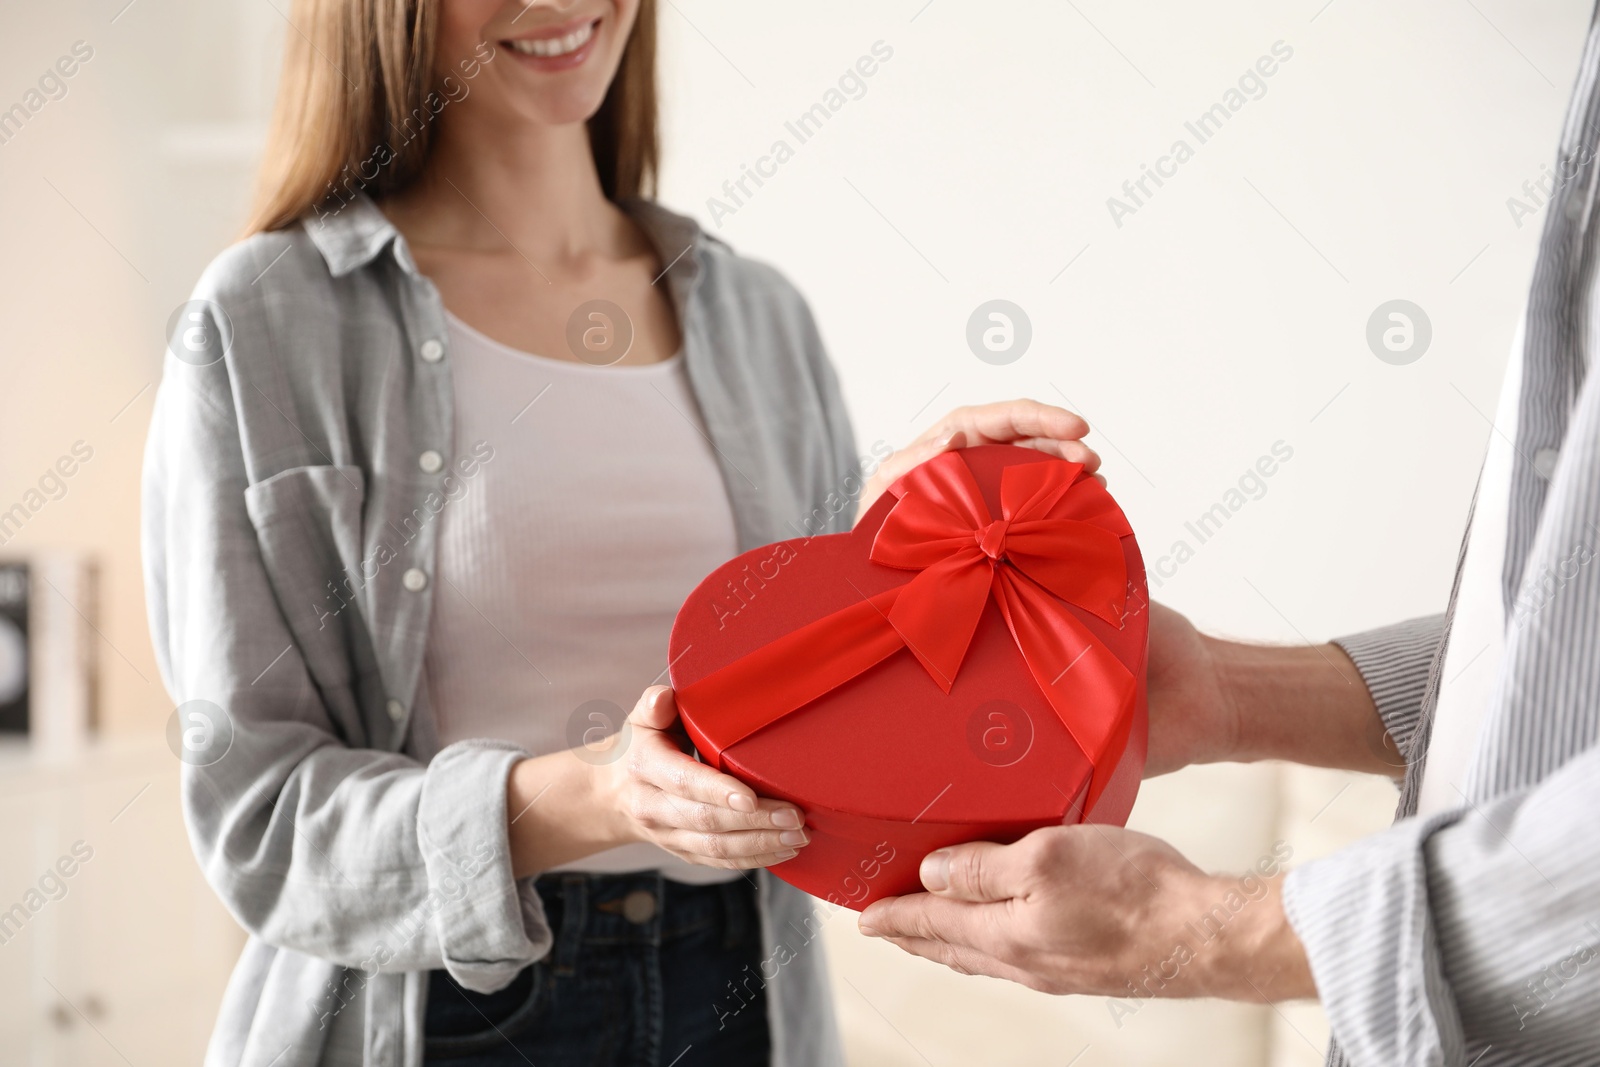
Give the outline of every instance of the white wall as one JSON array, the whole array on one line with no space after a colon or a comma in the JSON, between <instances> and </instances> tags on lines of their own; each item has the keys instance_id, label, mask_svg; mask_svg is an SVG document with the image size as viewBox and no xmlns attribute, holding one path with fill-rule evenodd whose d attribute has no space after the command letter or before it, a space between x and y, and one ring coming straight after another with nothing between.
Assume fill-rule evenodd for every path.
<instances>
[{"instance_id":1,"label":"white wall","mask_svg":"<svg viewBox=\"0 0 1600 1067\"><path fill-rule=\"evenodd\" d=\"M878 39L894 47L894 58L743 207L714 229L744 252L776 262L809 294L842 375L862 441L910 438L918 408L1021 395L1070 398L1094 422L1113 486L1154 558L1279 438L1296 450L1269 488L1158 592L1215 627L1262 637L1320 636L1440 607L1488 426L1476 411L1491 412L1537 236L1537 220L1517 229L1504 201L1550 160L1590 6L1578 1L1461 3L1273 2L1001 4L815 2L791 6L679 1L664 6L670 123L664 199L711 222L706 203ZM1253 100L1120 230L1104 203L1280 39L1295 51ZM993 368L972 357L962 336L969 311L992 296L1017 301L1033 319L1033 349L1014 365ZM1435 326L1431 351L1408 368L1380 363L1363 340L1369 312L1396 296L1422 304Z\"/></svg>"},{"instance_id":2,"label":"white wall","mask_svg":"<svg viewBox=\"0 0 1600 1067\"><path fill-rule=\"evenodd\" d=\"M1441 607L1537 235L1537 218L1516 227L1505 202L1549 162L1589 9L1581 0L1351 0L1016 3L673 0L663 3L668 150L663 199L713 225L707 204L880 39L894 54L777 174L714 229L741 250L778 264L808 293L840 370L861 441L903 442L944 406L1011 396L1066 397L1092 421L1110 479L1154 562L1278 440L1294 457L1157 591L1212 630L1268 641L1312 640ZM0 17L0 106L8 106L80 38L96 55L0 154L0 321L0 508L16 500L75 439L91 441L97 456L6 550L72 544L99 552L105 564L105 720L115 732L159 730L169 711L150 656L137 568L137 470L165 321L207 259L237 230L273 79L288 1L67 0L7 7ZM1316 1011L1152 1004L1117 1028L1103 1000L1058 1000L951 974L858 940L842 919L829 928L852 1047L860 1063L1116 1063L1312 1063L1324 1036ZM1304 859L1385 821L1393 790L1342 776L1217 766L1149 785L1134 819L1212 867L1243 866L1284 835ZM1294 52L1239 114L1119 229L1105 204L1279 40ZM968 313L996 296L1021 304L1033 322L1032 349L1009 367L980 363L963 340ZM1369 313L1394 297L1421 304L1434 325L1432 348L1409 367L1380 363L1363 338Z\"/></svg>"}]
</instances>

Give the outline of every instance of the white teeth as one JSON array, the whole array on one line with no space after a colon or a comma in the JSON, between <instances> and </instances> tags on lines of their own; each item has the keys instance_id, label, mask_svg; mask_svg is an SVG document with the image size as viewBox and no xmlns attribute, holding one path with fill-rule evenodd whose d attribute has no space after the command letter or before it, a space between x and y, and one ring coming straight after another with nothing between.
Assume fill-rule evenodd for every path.
<instances>
[{"instance_id":1,"label":"white teeth","mask_svg":"<svg viewBox=\"0 0 1600 1067\"><path fill-rule=\"evenodd\" d=\"M595 23L590 23L569 34L559 38L533 39L515 39L508 42L518 53L543 57L554 57L569 54L576 51L588 42L592 36Z\"/></svg>"}]
</instances>

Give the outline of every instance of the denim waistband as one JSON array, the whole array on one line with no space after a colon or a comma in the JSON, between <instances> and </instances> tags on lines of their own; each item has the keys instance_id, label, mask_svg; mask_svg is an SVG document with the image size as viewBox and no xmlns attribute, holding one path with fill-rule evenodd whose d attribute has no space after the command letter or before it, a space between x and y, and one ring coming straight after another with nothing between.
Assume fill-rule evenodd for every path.
<instances>
[{"instance_id":1,"label":"denim waistband","mask_svg":"<svg viewBox=\"0 0 1600 1067\"><path fill-rule=\"evenodd\" d=\"M555 940L549 959L557 973L573 973L583 946L659 945L712 928L721 928L724 946L731 949L760 934L756 889L749 876L710 885L693 885L666 880L657 870L622 874L554 873L541 876L536 882Z\"/></svg>"}]
</instances>

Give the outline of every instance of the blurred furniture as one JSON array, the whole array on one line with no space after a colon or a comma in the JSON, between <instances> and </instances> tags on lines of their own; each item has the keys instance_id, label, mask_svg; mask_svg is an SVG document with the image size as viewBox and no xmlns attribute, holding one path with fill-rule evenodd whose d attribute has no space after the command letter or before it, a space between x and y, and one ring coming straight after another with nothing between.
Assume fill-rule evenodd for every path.
<instances>
[{"instance_id":1,"label":"blurred furniture","mask_svg":"<svg viewBox=\"0 0 1600 1067\"><path fill-rule=\"evenodd\" d=\"M178 760L159 736L92 745L71 756L48 756L15 741L0 748L0 929L0 1057L20 1067L112 1067L199 1063L229 973L244 936L205 884L187 841L178 805Z\"/></svg>"},{"instance_id":2,"label":"blurred furniture","mask_svg":"<svg viewBox=\"0 0 1600 1067\"><path fill-rule=\"evenodd\" d=\"M94 560L86 553L64 550L35 551L0 561L0 738L28 740L36 751L62 755L82 750L98 725L98 575ZM0 528L8 517L0 515Z\"/></svg>"}]
</instances>

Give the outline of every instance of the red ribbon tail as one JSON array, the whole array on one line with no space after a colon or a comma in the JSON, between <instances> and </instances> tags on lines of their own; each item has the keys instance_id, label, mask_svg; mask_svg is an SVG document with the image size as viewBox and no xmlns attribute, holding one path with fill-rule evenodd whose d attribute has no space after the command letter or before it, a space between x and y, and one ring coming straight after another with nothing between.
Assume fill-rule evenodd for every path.
<instances>
[{"instance_id":1,"label":"red ribbon tail","mask_svg":"<svg viewBox=\"0 0 1600 1067\"><path fill-rule=\"evenodd\" d=\"M1107 757L1125 743L1131 729L1131 701L1138 685L1129 670L1044 588L1028 580L1008 574L995 582L995 598L1036 683L1067 730L1094 769L1083 811L1089 812L1108 784L1113 769ZM1113 719L1085 713L1079 699L1085 692L1111 695L1118 709Z\"/></svg>"},{"instance_id":2,"label":"red ribbon tail","mask_svg":"<svg viewBox=\"0 0 1600 1067\"><path fill-rule=\"evenodd\" d=\"M897 587L816 620L769 643L676 692L676 699L681 709L714 708L716 713L697 717L700 753L720 770L723 750L851 680L906 646L887 616L901 592Z\"/></svg>"}]
</instances>

